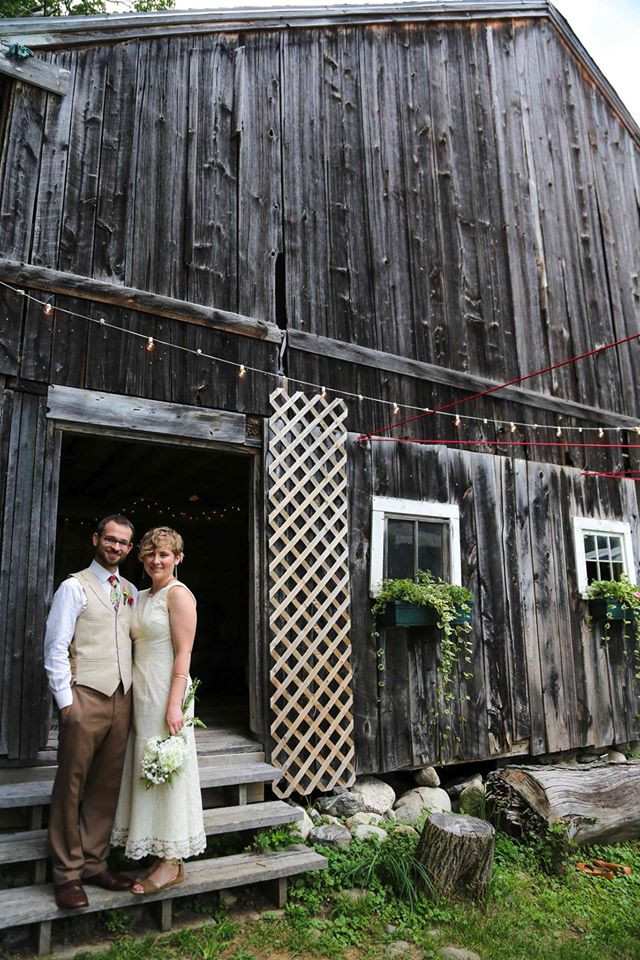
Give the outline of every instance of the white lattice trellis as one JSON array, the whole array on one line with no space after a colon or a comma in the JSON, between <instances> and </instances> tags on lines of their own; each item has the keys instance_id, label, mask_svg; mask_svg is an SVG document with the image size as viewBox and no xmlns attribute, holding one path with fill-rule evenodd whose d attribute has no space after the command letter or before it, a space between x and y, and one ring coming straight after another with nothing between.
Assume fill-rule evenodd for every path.
<instances>
[{"instance_id":1,"label":"white lattice trellis","mask_svg":"<svg viewBox=\"0 0 640 960\"><path fill-rule=\"evenodd\" d=\"M269 422L269 555L271 654L271 706L274 718L270 732L275 744L271 760L284 771L276 791L280 796L350 785L355 778L351 681L346 458L346 408L344 401L296 393L291 396L278 389L270 398L274 412Z\"/></svg>"}]
</instances>

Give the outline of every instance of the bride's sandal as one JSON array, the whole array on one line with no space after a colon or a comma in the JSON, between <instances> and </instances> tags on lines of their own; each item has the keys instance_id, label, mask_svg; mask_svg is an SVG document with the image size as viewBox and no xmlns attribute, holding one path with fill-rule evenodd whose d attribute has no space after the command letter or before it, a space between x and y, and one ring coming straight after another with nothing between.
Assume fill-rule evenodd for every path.
<instances>
[{"instance_id":1,"label":"bride's sandal","mask_svg":"<svg viewBox=\"0 0 640 960\"><path fill-rule=\"evenodd\" d=\"M156 857L148 867L143 871L138 874L137 873L133 879L133 884L139 884L141 885L144 880L148 878L151 873L158 867L161 861L160 857Z\"/></svg>"},{"instance_id":2,"label":"bride's sandal","mask_svg":"<svg viewBox=\"0 0 640 960\"><path fill-rule=\"evenodd\" d=\"M142 887L141 892L133 889L130 891L137 895L154 894L178 885L183 883L185 878L183 863L180 863L177 876L163 884L157 884L148 877L141 878L134 883Z\"/></svg>"}]
</instances>

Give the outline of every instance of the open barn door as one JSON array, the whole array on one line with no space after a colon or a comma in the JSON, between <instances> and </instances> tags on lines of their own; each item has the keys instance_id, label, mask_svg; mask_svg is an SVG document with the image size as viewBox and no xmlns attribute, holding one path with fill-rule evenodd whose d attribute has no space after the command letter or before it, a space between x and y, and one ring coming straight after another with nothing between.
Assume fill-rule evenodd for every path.
<instances>
[{"instance_id":1,"label":"open barn door","mask_svg":"<svg viewBox=\"0 0 640 960\"><path fill-rule=\"evenodd\" d=\"M346 462L346 407L344 401L277 390L270 399L274 411L269 422L269 544L270 668L273 752L270 760L284 772L276 791L281 797L351 785L355 776L354 760L350 631Z\"/></svg>"}]
</instances>

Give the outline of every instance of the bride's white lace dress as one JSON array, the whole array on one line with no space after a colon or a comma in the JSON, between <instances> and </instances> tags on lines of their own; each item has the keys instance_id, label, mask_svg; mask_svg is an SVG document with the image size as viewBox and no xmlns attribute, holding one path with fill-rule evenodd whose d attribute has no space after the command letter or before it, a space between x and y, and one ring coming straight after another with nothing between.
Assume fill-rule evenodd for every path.
<instances>
[{"instance_id":1,"label":"bride's white lace dress","mask_svg":"<svg viewBox=\"0 0 640 960\"><path fill-rule=\"evenodd\" d=\"M125 856L134 860L150 855L168 859L184 859L201 853L206 847L195 740L193 728L183 730L188 745L186 765L170 784L154 785L148 789L140 778L140 766L148 738L168 736L165 718L173 668L174 656L167 605L167 592L179 584L176 580L151 596L148 590L142 591L132 617L131 634L133 642L133 721L128 740L122 781L111 840L112 845L125 847Z\"/></svg>"}]
</instances>

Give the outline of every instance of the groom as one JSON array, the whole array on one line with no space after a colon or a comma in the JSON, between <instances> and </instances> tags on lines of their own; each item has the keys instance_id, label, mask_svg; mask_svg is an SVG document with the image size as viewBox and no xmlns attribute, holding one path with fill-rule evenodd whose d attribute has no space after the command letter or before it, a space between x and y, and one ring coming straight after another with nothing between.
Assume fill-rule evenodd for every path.
<instances>
[{"instance_id":1,"label":"groom","mask_svg":"<svg viewBox=\"0 0 640 960\"><path fill-rule=\"evenodd\" d=\"M51 689L59 710L58 768L53 788L49 825L49 841L57 906L68 910L89 905L83 883L115 891L126 890L133 884L130 878L112 873L107 866L110 836L118 797L131 714L132 661L130 631L131 613L138 593L134 587L119 576L118 567L132 550L133 526L127 518L116 513L101 520L92 538L96 556L88 568L72 575L56 590L47 622L45 640L45 664Z\"/></svg>"}]
</instances>

